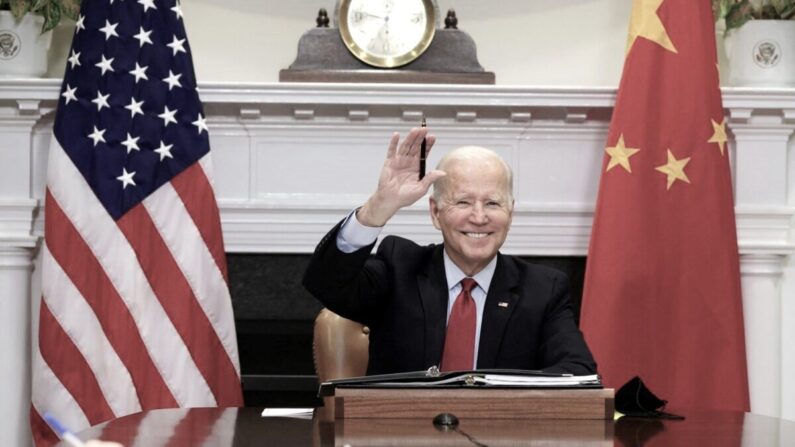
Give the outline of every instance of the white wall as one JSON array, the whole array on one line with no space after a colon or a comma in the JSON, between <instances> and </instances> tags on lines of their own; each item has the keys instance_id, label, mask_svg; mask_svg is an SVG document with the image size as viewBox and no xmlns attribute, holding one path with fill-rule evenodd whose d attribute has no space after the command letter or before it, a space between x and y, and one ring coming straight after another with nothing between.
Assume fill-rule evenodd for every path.
<instances>
[{"instance_id":1,"label":"white wall","mask_svg":"<svg viewBox=\"0 0 795 447\"><path fill-rule=\"evenodd\" d=\"M495 72L498 85L617 86L621 73L631 0L438 0L441 15L451 8L456 9L460 29L470 34L477 44L479 61L486 70ZM320 7L326 8L332 15L336 0L293 0L289 1L261 0L183 0L182 7L199 82L276 82L280 69L287 68L295 58L298 40L305 31L315 26L315 18ZM65 26L55 34L48 77L61 78L71 38L71 28Z\"/></svg>"},{"instance_id":2,"label":"white wall","mask_svg":"<svg viewBox=\"0 0 795 447\"><path fill-rule=\"evenodd\" d=\"M616 85L619 80L631 0L512 0L494 1L472 0L438 0L442 16L450 8L455 8L459 21L459 28L469 33L478 45L479 60L486 70L495 71L498 85ZM198 78L205 81L278 81L278 71L293 62L301 33L314 26L318 8L325 7L331 15L336 0L299 0L289 1L231 0L220 2L213 0L192 0L183 3L186 23L194 53Z\"/></svg>"}]
</instances>

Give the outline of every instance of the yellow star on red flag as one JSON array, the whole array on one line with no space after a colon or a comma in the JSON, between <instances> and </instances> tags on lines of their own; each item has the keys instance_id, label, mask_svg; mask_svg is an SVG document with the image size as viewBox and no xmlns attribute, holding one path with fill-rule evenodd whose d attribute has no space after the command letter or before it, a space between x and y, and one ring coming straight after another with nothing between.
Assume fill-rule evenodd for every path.
<instances>
[{"instance_id":1,"label":"yellow star on red flag","mask_svg":"<svg viewBox=\"0 0 795 447\"><path fill-rule=\"evenodd\" d=\"M637 38L642 37L658 44L667 50L677 54L677 51L667 32L665 27L658 15L657 11L665 0L634 0L633 5L626 52L627 55L637 39Z\"/></svg>"},{"instance_id":2,"label":"yellow star on red flag","mask_svg":"<svg viewBox=\"0 0 795 447\"><path fill-rule=\"evenodd\" d=\"M724 118L722 122L718 123L713 120L711 120L714 132L712 136L708 141L710 143L718 143L721 155L724 155L724 151L726 143L728 139L726 131L726 119Z\"/></svg>"},{"instance_id":3,"label":"yellow star on red flag","mask_svg":"<svg viewBox=\"0 0 795 447\"><path fill-rule=\"evenodd\" d=\"M668 160L667 164L656 167L656 170L667 175L667 189L670 189L673 183L677 180L683 181L687 183L691 183L684 171L685 166L689 163L690 157L677 160L669 148L667 152L668 156Z\"/></svg>"},{"instance_id":4,"label":"yellow star on red flag","mask_svg":"<svg viewBox=\"0 0 795 447\"><path fill-rule=\"evenodd\" d=\"M635 148L630 148L626 147L623 137L622 133L615 147L608 147L604 149L610 157L605 173L609 171L614 167L618 165L624 168L627 172L631 173L630 157L636 154L641 149Z\"/></svg>"}]
</instances>

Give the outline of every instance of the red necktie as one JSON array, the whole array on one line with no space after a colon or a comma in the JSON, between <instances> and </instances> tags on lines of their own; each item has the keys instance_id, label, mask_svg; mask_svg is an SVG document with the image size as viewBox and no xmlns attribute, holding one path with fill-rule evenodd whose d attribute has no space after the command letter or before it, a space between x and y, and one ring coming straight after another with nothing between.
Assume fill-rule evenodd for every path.
<instances>
[{"instance_id":1,"label":"red necktie","mask_svg":"<svg viewBox=\"0 0 795 447\"><path fill-rule=\"evenodd\" d=\"M462 289L454 303L448 323L441 365L441 371L471 370L473 366L476 328L476 306L470 292L477 284L473 278L465 278L461 281Z\"/></svg>"}]
</instances>

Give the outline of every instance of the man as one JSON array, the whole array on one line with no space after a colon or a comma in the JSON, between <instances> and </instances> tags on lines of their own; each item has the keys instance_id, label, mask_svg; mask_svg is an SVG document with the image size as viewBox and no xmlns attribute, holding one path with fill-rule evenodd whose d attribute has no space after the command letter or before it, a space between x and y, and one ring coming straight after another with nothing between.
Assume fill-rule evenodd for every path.
<instances>
[{"instance_id":1,"label":"man","mask_svg":"<svg viewBox=\"0 0 795 447\"><path fill-rule=\"evenodd\" d=\"M549 372L594 374L596 365L575 323L569 300L569 286L564 274L548 268L532 265L498 252L510 228L514 203L511 168L494 152L480 147L462 147L446 155L421 181L418 175L420 144L426 136L428 152L436 139L423 128L414 128L400 145L397 132L392 136L377 188L364 205L332 229L319 243L304 277L304 286L331 311L370 327L368 375L421 370L437 365L443 370L497 369L542 369ZM387 236L372 259L369 255L382 228L397 211L423 197L434 183L429 210L434 226L442 232L444 245L421 246L400 237Z\"/></svg>"}]
</instances>

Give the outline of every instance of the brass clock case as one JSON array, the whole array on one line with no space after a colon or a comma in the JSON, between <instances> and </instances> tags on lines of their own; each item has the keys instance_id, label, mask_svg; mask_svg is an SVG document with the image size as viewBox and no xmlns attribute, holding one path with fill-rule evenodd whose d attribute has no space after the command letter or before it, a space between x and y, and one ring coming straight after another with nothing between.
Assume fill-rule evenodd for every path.
<instances>
[{"instance_id":1,"label":"brass clock case","mask_svg":"<svg viewBox=\"0 0 795 447\"><path fill-rule=\"evenodd\" d=\"M437 19L433 0L421 0L425 16L425 26L420 39L417 44L407 51L398 54L385 56L376 54L358 44L352 36L350 24L350 14L351 0L339 0L338 23L341 37L346 47L356 58L369 65L382 68L396 68L407 64L418 58L430 45L435 34Z\"/></svg>"}]
</instances>

